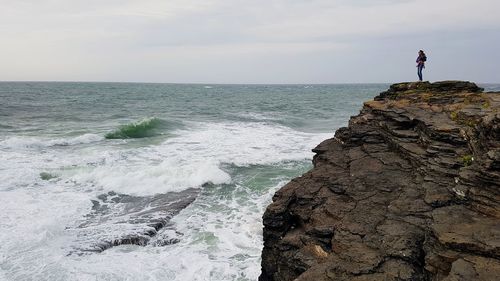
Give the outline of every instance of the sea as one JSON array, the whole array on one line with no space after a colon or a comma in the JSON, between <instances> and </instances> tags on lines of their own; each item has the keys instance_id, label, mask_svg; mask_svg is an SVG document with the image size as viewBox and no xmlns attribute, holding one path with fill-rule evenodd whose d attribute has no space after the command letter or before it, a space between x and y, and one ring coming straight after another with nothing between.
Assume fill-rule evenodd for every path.
<instances>
[{"instance_id":1,"label":"sea","mask_svg":"<svg viewBox=\"0 0 500 281\"><path fill-rule=\"evenodd\" d=\"M262 216L274 193L289 181L311 169L312 149L323 140L333 137L335 130L347 124L349 117L358 113L363 103L387 88L388 84L278 85L250 85L44 82L0 82L0 280L256 280L260 273L262 242ZM499 85L486 85L487 89L500 89Z\"/></svg>"}]
</instances>

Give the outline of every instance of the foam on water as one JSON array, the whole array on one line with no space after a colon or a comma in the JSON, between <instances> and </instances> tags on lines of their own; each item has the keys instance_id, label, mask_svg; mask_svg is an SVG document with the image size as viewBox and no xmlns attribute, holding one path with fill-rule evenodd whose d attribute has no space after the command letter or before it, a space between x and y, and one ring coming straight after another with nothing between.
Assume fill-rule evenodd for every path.
<instances>
[{"instance_id":1,"label":"foam on water","mask_svg":"<svg viewBox=\"0 0 500 281\"><path fill-rule=\"evenodd\" d=\"M264 165L286 161L298 161L308 159L312 156L310 149L322 139L326 138L329 134L311 134L294 131L289 128L273 124L259 123L221 122L223 123L191 123L189 129L174 131L176 137L170 138L160 145L111 153L99 159L86 160L96 165L68 171L71 180L79 183L96 186L105 192L112 191L134 195L150 195L173 191L178 191L192 187L198 187L206 183L212 183L217 184L230 183L232 177L221 168L221 164L233 164L241 166L252 165Z\"/></svg>"},{"instance_id":2,"label":"foam on water","mask_svg":"<svg viewBox=\"0 0 500 281\"><path fill-rule=\"evenodd\" d=\"M0 142L0 203L2 207L0 237L0 268L7 280L255 280L260 272L261 228L261 215L275 190L290 178L270 174L268 182L256 189L249 183L263 171L243 176L237 169L253 170L256 165L268 170L289 169L290 163L307 163L312 155L310 149L330 134L308 134L272 123L262 122L220 122L216 123L190 122L185 128L174 132L175 136L159 144L134 147L120 145L114 140L106 140L97 134L90 134L69 138L7 138ZM120 246L101 253L85 256L68 256L68 246L80 240L77 232L67 230L77 226L92 207L91 201L99 195L111 191L125 194L147 196L201 186L205 183L210 183L195 202L173 219L180 243L163 247ZM134 226L124 224L117 227L109 227L106 236L118 235ZM40 176L44 171L58 177L44 181ZM103 233L86 233L89 239L99 240ZM159 232L158 239L167 234ZM290 169L296 172L297 166Z\"/></svg>"},{"instance_id":3,"label":"foam on water","mask_svg":"<svg viewBox=\"0 0 500 281\"><path fill-rule=\"evenodd\" d=\"M0 149L37 149L50 147L55 146L66 146L82 144L88 144L101 141L105 137L95 134L87 133L79 136L66 138L56 138L52 139L45 137L46 138L34 137L11 137L0 141Z\"/></svg>"},{"instance_id":4,"label":"foam on water","mask_svg":"<svg viewBox=\"0 0 500 281\"><path fill-rule=\"evenodd\" d=\"M32 138L22 138L12 137L0 142L0 148L3 152L0 158L0 166L5 172L0 175L0 188L11 188L15 186L44 185L40 178L40 173L46 172L77 183L90 186L99 191L105 192L112 191L136 195L149 195L200 186L208 182L218 184L230 182L231 178L221 167L223 163L243 166L258 164L262 165L288 161L309 159L312 155L310 149L329 134L311 134L294 131L289 128L269 123L221 122L223 123L191 123L189 129L174 131L176 137L170 138L160 145L126 149L115 149L105 144L93 147L71 147L66 150L59 150L57 146L85 144L104 141L101 135L90 134L64 139Z\"/></svg>"},{"instance_id":5,"label":"foam on water","mask_svg":"<svg viewBox=\"0 0 500 281\"><path fill-rule=\"evenodd\" d=\"M234 199L238 192L243 192L247 188L237 185L228 195L215 201L213 196L221 190L215 190L209 191L205 199L199 200L179 214L174 220L182 236L181 243L163 247L152 247L124 246L113 248L100 254L82 256L54 257L48 257L42 262L49 264L44 266L36 262L36 257L31 257L21 263L33 269L30 279L36 280L64 280L68 278L74 280L256 280L260 272L260 261L262 222L260 217L265 207L269 202L272 194L286 182L275 178L274 184L265 191L260 193L255 193L247 198L248 204L238 204ZM20 267L18 273L8 276L23 279L22 271ZM14 259L11 263L20 263L19 259ZM42 255L37 250L34 255Z\"/></svg>"},{"instance_id":6,"label":"foam on water","mask_svg":"<svg viewBox=\"0 0 500 281\"><path fill-rule=\"evenodd\" d=\"M199 158L215 159L222 163L230 163L241 166L256 164L270 164L279 162L309 159L312 155L311 149L323 139L331 136L331 134L313 134L296 131L273 123L261 122L246 123L242 122L222 122L218 123L192 123L189 130L178 131L179 137L170 139L165 142L165 146L159 148L160 152L168 154L173 151L179 152L190 159ZM184 144L188 144L187 148Z\"/></svg>"},{"instance_id":7,"label":"foam on water","mask_svg":"<svg viewBox=\"0 0 500 281\"><path fill-rule=\"evenodd\" d=\"M76 193L56 186L49 191L45 190L17 190L6 192L0 192L0 204L2 208L0 215L2 223L0 227L0 238L2 242L0 248L2 255L0 259L0 268L10 280L50 280L50 275L61 275L46 269L63 260L67 253L61 246L71 242L74 238L69 236L66 230L66 226L72 223L88 210L88 195Z\"/></svg>"}]
</instances>

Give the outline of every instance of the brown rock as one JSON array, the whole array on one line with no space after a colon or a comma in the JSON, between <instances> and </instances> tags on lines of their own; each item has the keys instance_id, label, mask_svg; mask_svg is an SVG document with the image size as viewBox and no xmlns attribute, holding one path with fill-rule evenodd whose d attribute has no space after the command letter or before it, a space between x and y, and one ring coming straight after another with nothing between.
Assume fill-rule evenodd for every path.
<instances>
[{"instance_id":1,"label":"brown rock","mask_svg":"<svg viewBox=\"0 0 500 281\"><path fill-rule=\"evenodd\" d=\"M339 129L334 138L324 141L315 148L314 168L303 176L292 181L275 194L273 201L264 214L264 243L261 280L500 280L500 93L485 93L473 83L457 81L394 84L372 101L365 102L360 114L351 118L348 127Z\"/></svg>"}]
</instances>

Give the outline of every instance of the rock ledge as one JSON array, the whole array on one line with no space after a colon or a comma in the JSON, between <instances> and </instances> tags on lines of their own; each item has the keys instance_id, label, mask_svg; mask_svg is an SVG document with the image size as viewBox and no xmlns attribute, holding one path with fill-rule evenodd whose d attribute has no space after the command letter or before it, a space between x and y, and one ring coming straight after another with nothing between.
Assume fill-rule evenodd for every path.
<instances>
[{"instance_id":1,"label":"rock ledge","mask_svg":"<svg viewBox=\"0 0 500 281\"><path fill-rule=\"evenodd\" d=\"M264 247L262 255L262 273L259 280L444 280L499 280L500 266L500 93L485 93L473 83L457 81L432 82L395 84L371 101L365 103L359 115L350 118L348 127L339 129L333 138L324 141L315 148L314 168L302 176L293 180L278 191L264 214Z\"/></svg>"}]
</instances>

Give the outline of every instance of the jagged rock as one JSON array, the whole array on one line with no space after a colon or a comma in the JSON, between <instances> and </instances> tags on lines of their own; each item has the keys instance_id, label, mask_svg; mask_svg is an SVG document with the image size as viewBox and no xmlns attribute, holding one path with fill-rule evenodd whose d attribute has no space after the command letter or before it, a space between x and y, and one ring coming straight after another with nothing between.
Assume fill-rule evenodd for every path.
<instances>
[{"instance_id":1,"label":"jagged rock","mask_svg":"<svg viewBox=\"0 0 500 281\"><path fill-rule=\"evenodd\" d=\"M302 176L293 180L277 192L263 217L264 226L261 281L276 280L498 280L500 271L500 93L486 93L473 83L457 81L432 82L395 84L371 101L365 103L359 115L352 117L348 127L339 129L334 138L324 141L314 149L313 169Z\"/></svg>"}]
</instances>

